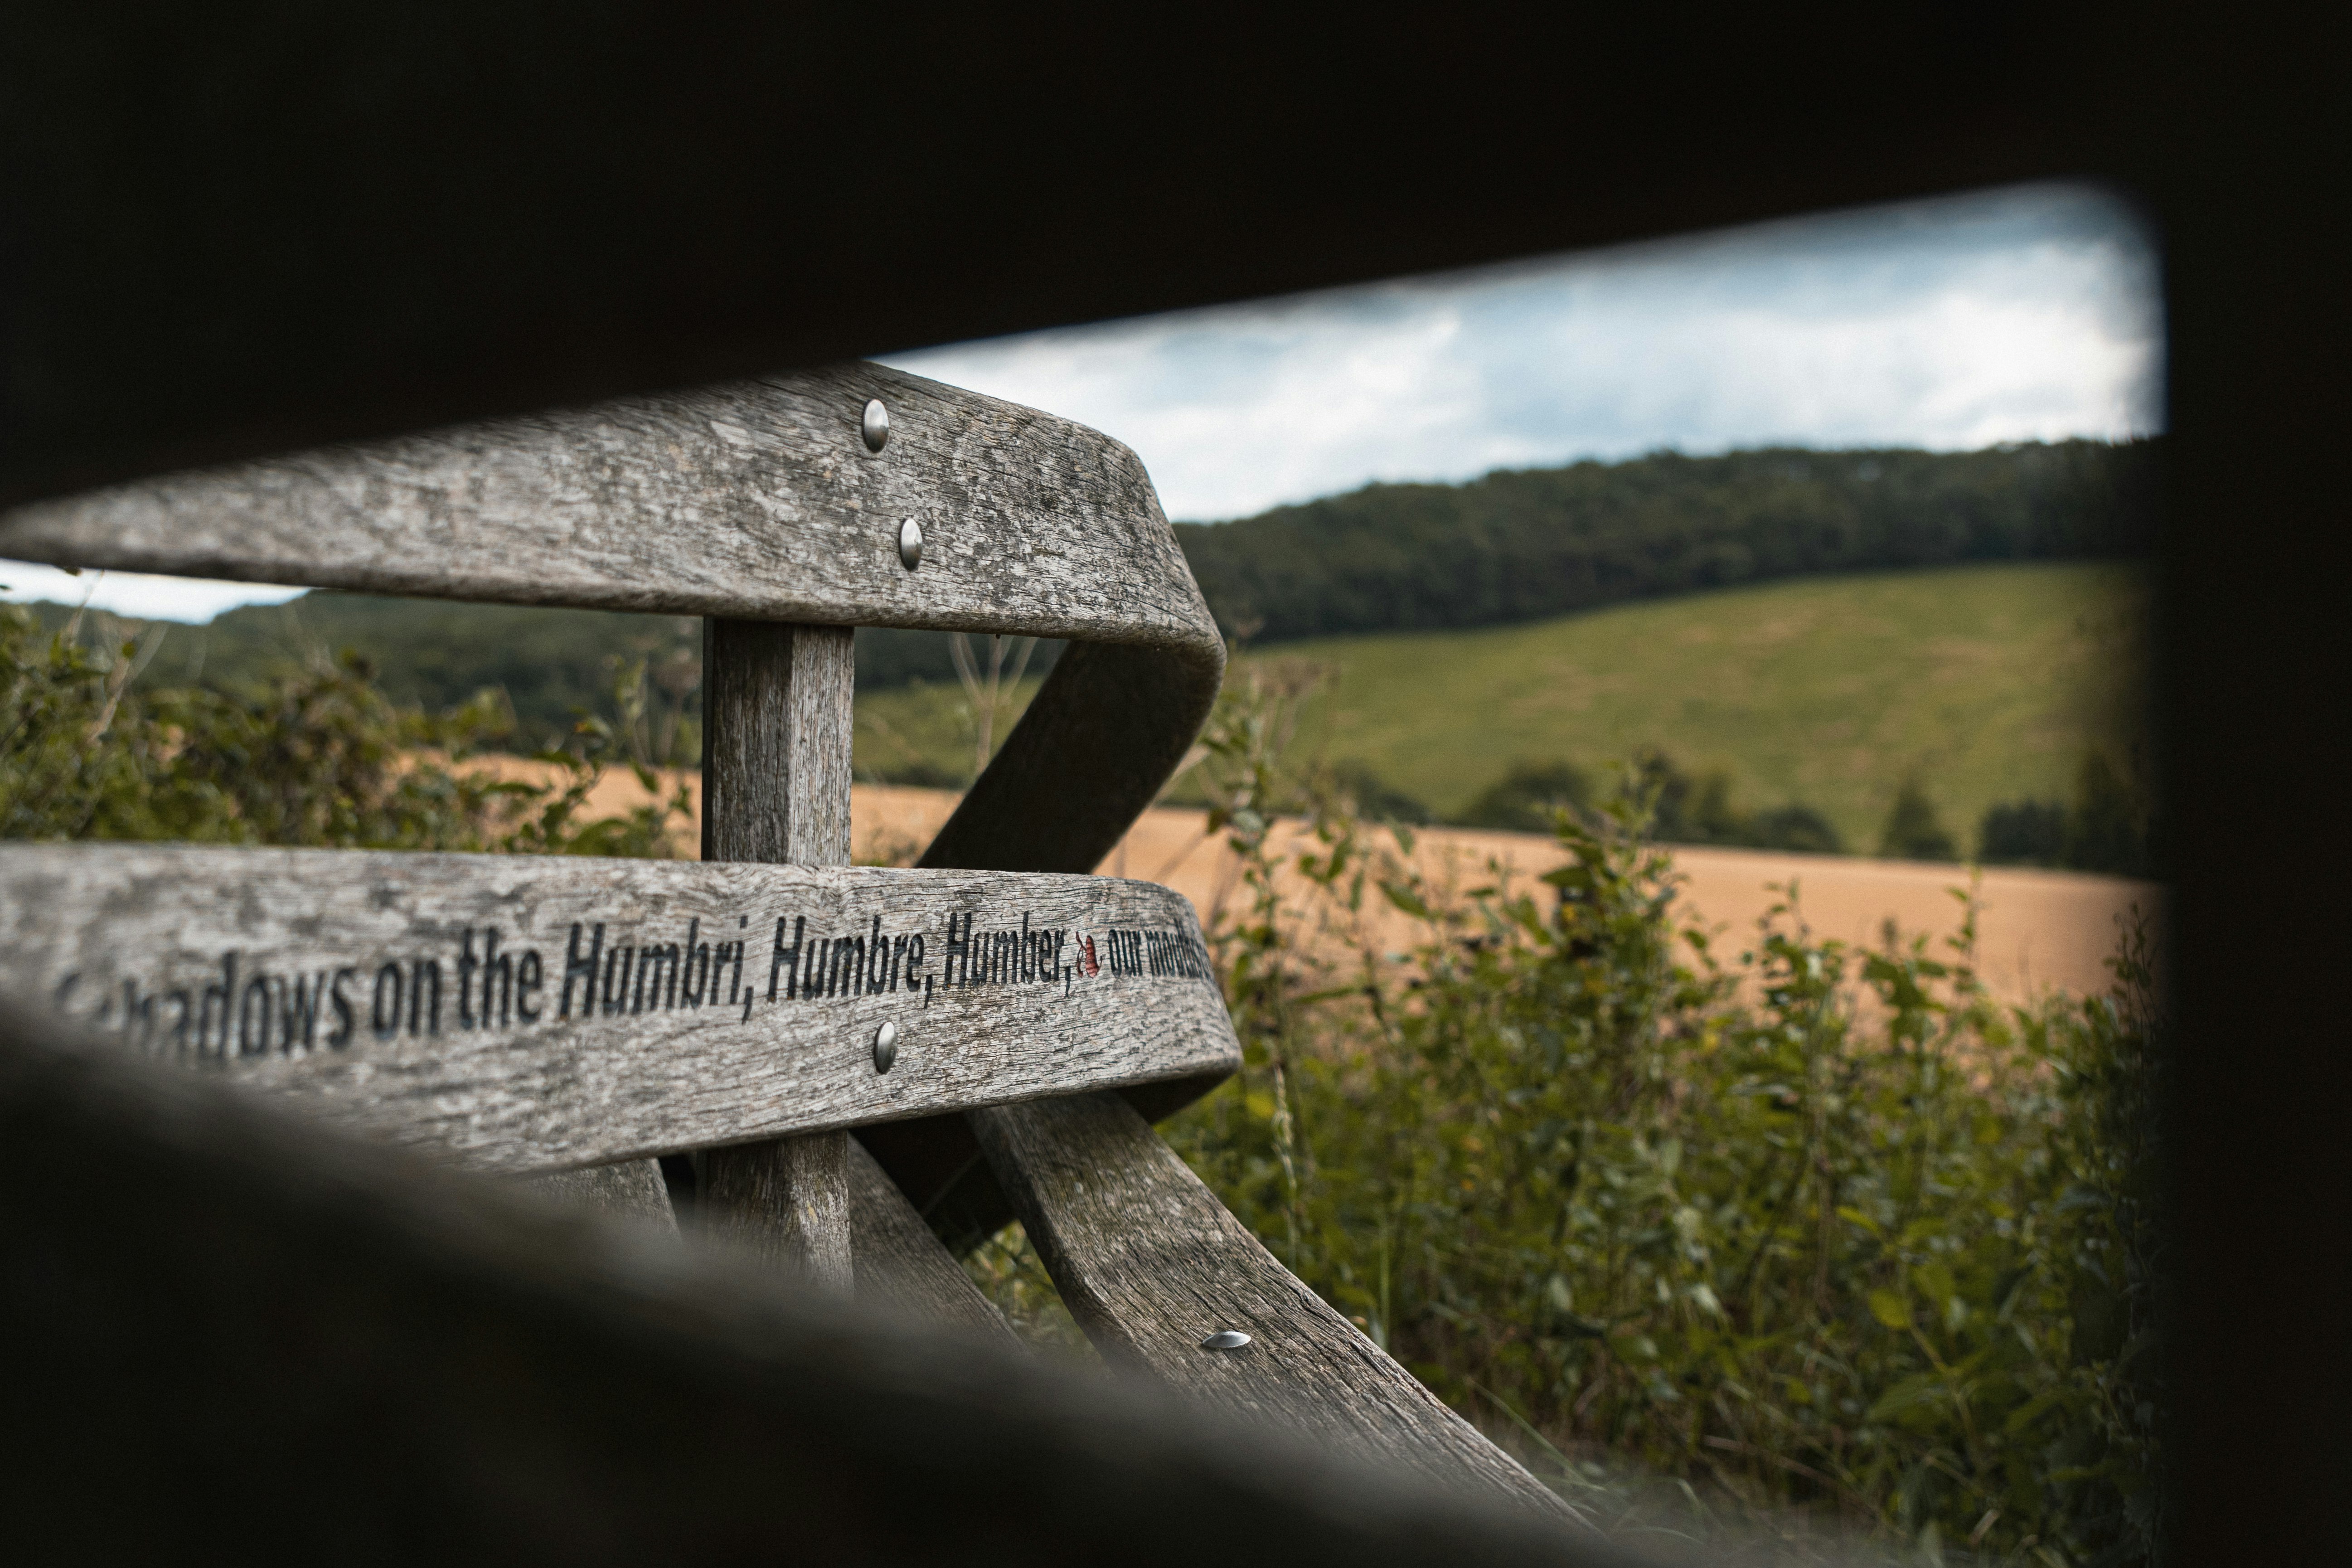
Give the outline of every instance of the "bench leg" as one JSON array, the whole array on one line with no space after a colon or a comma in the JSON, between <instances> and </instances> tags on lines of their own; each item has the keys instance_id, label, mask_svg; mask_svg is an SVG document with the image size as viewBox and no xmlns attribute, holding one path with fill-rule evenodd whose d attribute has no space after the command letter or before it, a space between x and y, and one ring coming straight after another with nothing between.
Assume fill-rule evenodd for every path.
<instances>
[{"instance_id":1,"label":"bench leg","mask_svg":"<svg viewBox=\"0 0 2352 1568\"><path fill-rule=\"evenodd\" d=\"M858 1301L948 1326L1002 1345L1022 1348L1017 1335L876 1159L853 1137L848 1140L848 1171L853 1242L857 1261L855 1293Z\"/></svg>"},{"instance_id":2,"label":"bench leg","mask_svg":"<svg viewBox=\"0 0 2352 1568\"><path fill-rule=\"evenodd\" d=\"M705 1216L705 1231L728 1238L799 1273L823 1289L846 1296L853 1287L848 1152L850 1139L846 1133L823 1133L708 1151L703 1159L698 1205Z\"/></svg>"},{"instance_id":3,"label":"bench leg","mask_svg":"<svg viewBox=\"0 0 2352 1568\"><path fill-rule=\"evenodd\" d=\"M1554 1494L1440 1400L1277 1261L1128 1103L1113 1092L1025 1102L967 1113L982 1150L1070 1310L1108 1363L1145 1374L1236 1415L1291 1426L1372 1459L1403 1464L1442 1482L1559 1517L1569 1511Z\"/></svg>"},{"instance_id":4,"label":"bench leg","mask_svg":"<svg viewBox=\"0 0 2352 1568\"><path fill-rule=\"evenodd\" d=\"M839 866L849 862L854 632L848 628L711 619L705 633L702 856L705 860ZM828 1133L705 1152L698 1202L706 1226L800 1271L821 1288L846 1295L853 1286L847 1134Z\"/></svg>"}]
</instances>

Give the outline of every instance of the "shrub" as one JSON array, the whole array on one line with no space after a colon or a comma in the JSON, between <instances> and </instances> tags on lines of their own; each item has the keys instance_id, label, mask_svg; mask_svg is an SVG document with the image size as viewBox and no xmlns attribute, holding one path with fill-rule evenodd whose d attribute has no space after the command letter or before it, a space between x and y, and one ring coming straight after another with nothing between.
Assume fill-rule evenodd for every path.
<instances>
[{"instance_id":1,"label":"shrub","mask_svg":"<svg viewBox=\"0 0 2352 1568\"><path fill-rule=\"evenodd\" d=\"M2144 1560L2155 1535L2146 1108L2155 1018L2145 952L2128 940L2109 996L1997 1007L1973 973L1973 910L1947 953L1894 938L1866 952L1809 932L1794 889L1736 954L1680 920L1670 858L1646 842L1638 786L1555 826L1567 863L1534 886L1496 879L1448 903L1406 868L1410 862L1328 797L1313 804L1311 847L1277 868L1259 816L1274 787L1262 746L1223 721L1210 748L1229 797L1256 803L1231 837L1242 858L1249 906L1213 932L1247 1066L1173 1126L1171 1140L1278 1256L1447 1400L1519 1444L1570 1497L1619 1520L1651 1508L1637 1475L1659 1476L1787 1535L1858 1526L1937 1554L1948 1542L2000 1558L2063 1563ZM1371 906L1409 915L1423 936L1401 953L1372 939ZM1358 933L1342 952L1294 941L1307 928ZM1289 870L1304 874L1306 903L1285 901Z\"/></svg>"},{"instance_id":2,"label":"shrub","mask_svg":"<svg viewBox=\"0 0 2352 1568\"><path fill-rule=\"evenodd\" d=\"M1988 863L2025 863L2127 876L2147 876L2152 869L2152 824L2140 795L2102 753L2087 752L2078 770L2073 805L2027 800L1997 805L1988 809L1979 830L1980 858Z\"/></svg>"},{"instance_id":3,"label":"shrub","mask_svg":"<svg viewBox=\"0 0 2352 1568\"><path fill-rule=\"evenodd\" d=\"M1635 755L1631 792L1645 801L1652 837L1662 842L1785 849L1819 853L1843 853L1843 846L1833 826L1814 808L1795 803L1752 815L1734 805L1732 777L1726 769L1691 775L1658 748L1645 748ZM1569 763L1520 763L1478 798L1461 819L1465 825L1532 833L1551 833L1558 812L1575 811L1592 822L1596 795L1587 774Z\"/></svg>"},{"instance_id":4,"label":"shrub","mask_svg":"<svg viewBox=\"0 0 2352 1568\"><path fill-rule=\"evenodd\" d=\"M1898 792L1881 836L1880 853L1888 858L1949 862L1958 858L1957 845L1916 775L1907 778Z\"/></svg>"},{"instance_id":5,"label":"shrub","mask_svg":"<svg viewBox=\"0 0 2352 1568\"><path fill-rule=\"evenodd\" d=\"M1541 763L1524 761L1514 764L1500 780L1486 789L1460 817L1462 825L1506 831L1549 833L1558 812L1586 807L1593 797L1591 783L1584 772L1565 762Z\"/></svg>"},{"instance_id":6,"label":"shrub","mask_svg":"<svg viewBox=\"0 0 2352 1568\"><path fill-rule=\"evenodd\" d=\"M1979 826L1979 858L1985 864L2017 864L2053 867L2064 864L2066 817L2065 808L2054 802L2021 800L1994 805L1987 809Z\"/></svg>"},{"instance_id":7,"label":"shrub","mask_svg":"<svg viewBox=\"0 0 2352 1568\"><path fill-rule=\"evenodd\" d=\"M2087 752L2078 771L2074 803L2065 821L2063 864L2081 869L2121 875L2144 875L2147 872L2147 835L2136 794L2102 752Z\"/></svg>"},{"instance_id":8,"label":"shrub","mask_svg":"<svg viewBox=\"0 0 2352 1568\"><path fill-rule=\"evenodd\" d=\"M150 645L115 641L103 616L50 634L26 610L0 606L0 686L7 712L0 740L0 837L81 838L641 856L665 853L674 820L688 808L683 792L663 797L649 766L636 765L653 804L620 816L582 821L581 814L616 737L613 724L583 717L572 749L542 757L556 770L550 783L526 783L462 767L467 754L511 728L502 706L490 692L438 716L396 706L383 695L363 659L315 658L310 666L235 692L194 689L140 690L132 679ZM626 729L646 678L642 662L624 671L616 695Z\"/></svg>"},{"instance_id":9,"label":"shrub","mask_svg":"<svg viewBox=\"0 0 2352 1568\"><path fill-rule=\"evenodd\" d=\"M1843 843L1828 819L1811 807L1793 804L1757 814L1753 821L1751 843L1759 847L1822 854L1843 854Z\"/></svg>"}]
</instances>

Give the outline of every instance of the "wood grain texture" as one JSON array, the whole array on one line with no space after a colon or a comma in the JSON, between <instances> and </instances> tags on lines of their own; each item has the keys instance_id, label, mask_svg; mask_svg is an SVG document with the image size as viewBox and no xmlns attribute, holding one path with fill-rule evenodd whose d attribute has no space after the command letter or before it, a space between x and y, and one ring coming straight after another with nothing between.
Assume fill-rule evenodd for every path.
<instances>
[{"instance_id":1,"label":"wood grain texture","mask_svg":"<svg viewBox=\"0 0 2352 1568\"><path fill-rule=\"evenodd\" d=\"M19 508L0 517L0 557L436 597L835 625L938 627L1214 648L1220 641L1140 462L1121 444L1071 422L875 365L863 363L476 425L177 475ZM891 437L879 454L867 450L858 432L863 405L877 396L891 410ZM897 552L898 522L914 516L927 538L919 568L905 569Z\"/></svg>"},{"instance_id":2,"label":"wood grain texture","mask_svg":"<svg viewBox=\"0 0 2352 1568\"><path fill-rule=\"evenodd\" d=\"M1075 643L1065 653L1004 745L920 859L924 867L1083 873L1098 864L1161 789L1207 719L1222 683L1223 648ZM944 1241L965 1251L1011 1221L1013 1211L960 1116L946 1116L893 1127L868 1142L894 1180L919 1203ZM1223 1072L1182 1082L1156 1084L1129 1100L1153 1120L1166 1116L1215 1086Z\"/></svg>"},{"instance_id":3,"label":"wood grain texture","mask_svg":"<svg viewBox=\"0 0 2352 1568\"><path fill-rule=\"evenodd\" d=\"M522 1178L528 1186L552 1199L619 1216L650 1221L674 1232L677 1228L676 1215L657 1162L644 1158Z\"/></svg>"},{"instance_id":4,"label":"wood grain texture","mask_svg":"<svg viewBox=\"0 0 2352 1568\"><path fill-rule=\"evenodd\" d=\"M703 860L840 866L850 859L854 634L849 628L717 619L705 621ZM709 1149L698 1163L698 1209L703 1224L839 1295L853 1289L846 1132L828 1131Z\"/></svg>"},{"instance_id":5,"label":"wood grain texture","mask_svg":"<svg viewBox=\"0 0 2352 1568\"><path fill-rule=\"evenodd\" d=\"M998 1310L987 1300L911 1204L857 1139L848 1138L847 1171L857 1300L1014 1349L1024 1349Z\"/></svg>"},{"instance_id":6,"label":"wood grain texture","mask_svg":"<svg viewBox=\"0 0 2352 1568\"><path fill-rule=\"evenodd\" d=\"M488 423L177 475L25 506L0 516L0 555L56 563L507 602L677 612L783 622L940 627L1077 638L922 863L934 868L1089 870L1158 794L1211 709L1222 677L1224 648L1139 462L1123 446L1071 423L866 363ZM967 1173L940 1212L997 1219L1007 1211L952 1118L898 1141L886 1161L898 1179L928 1183L934 1170ZM866 449L857 426L871 395L891 409L892 435L880 454ZM909 573L896 554L898 519L919 517L927 537L922 564Z\"/></svg>"},{"instance_id":7,"label":"wood grain texture","mask_svg":"<svg viewBox=\"0 0 2352 1568\"><path fill-rule=\"evenodd\" d=\"M893 1120L1057 1092L1230 1073L1239 1053L1188 901L1159 886L1111 879L518 857L105 845L0 846L0 961L16 982L135 1048L304 1100L332 1119L489 1169L544 1171ZM871 1041L884 1020L900 1027L890 1071L876 1072Z\"/></svg>"},{"instance_id":8,"label":"wood grain texture","mask_svg":"<svg viewBox=\"0 0 2352 1568\"><path fill-rule=\"evenodd\" d=\"M1212 1405L1311 1432L1366 1456L1409 1466L1435 1479L1550 1512L1564 1512L1557 1499L1276 1261L1133 1110L1115 1095L1093 1094L976 1111L968 1117L996 1175L1048 1267L1063 1300L1107 1359L1160 1379ZM1253 1336L1239 1351L1204 1350L1203 1338L1227 1329Z\"/></svg>"},{"instance_id":9,"label":"wood grain texture","mask_svg":"<svg viewBox=\"0 0 2352 1568\"><path fill-rule=\"evenodd\" d=\"M713 619L705 625L702 858L706 861L842 866L851 859L851 756L854 725L853 632L848 628Z\"/></svg>"},{"instance_id":10,"label":"wood grain texture","mask_svg":"<svg viewBox=\"0 0 2352 1568\"><path fill-rule=\"evenodd\" d=\"M772 1264L790 1269L821 1290L846 1297L853 1289L853 1251L846 1132L810 1134L709 1151L702 1164L696 1209L698 1227Z\"/></svg>"}]
</instances>

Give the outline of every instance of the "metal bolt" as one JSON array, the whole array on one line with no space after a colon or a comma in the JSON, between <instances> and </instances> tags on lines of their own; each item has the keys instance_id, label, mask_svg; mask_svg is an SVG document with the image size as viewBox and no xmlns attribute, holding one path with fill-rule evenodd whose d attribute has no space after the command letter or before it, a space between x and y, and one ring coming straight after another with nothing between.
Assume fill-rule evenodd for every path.
<instances>
[{"instance_id":1,"label":"metal bolt","mask_svg":"<svg viewBox=\"0 0 2352 1568\"><path fill-rule=\"evenodd\" d=\"M863 411L861 431L864 443L870 451L879 453L888 441L890 424L887 409L879 398L868 400Z\"/></svg>"},{"instance_id":2,"label":"metal bolt","mask_svg":"<svg viewBox=\"0 0 2352 1568\"><path fill-rule=\"evenodd\" d=\"M887 1073L894 1063L897 1052L898 1028L895 1022L884 1022L875 1035L872 1049L872 1057L877 1073Z\"/></svg>"},{"instance_id":3,"label":"metal bolt","mask_svg":"<svg viewBox=\"0 0 2352 1568\"><path fill-rule=\"evenodd\" d=\"M1252 1335L1235 1330L1224 1330L1211 1334L1202 1342L1200 1348L1216 1351L1230 1351L1241 1349L1252 1342Z\"/></svg>"},{"instance_id":4,"label":"metal bolt","mask_svg":"<svg viewBox=\"0 0 2352 1568\"><path fill-rule=\"evenodd\" d=\"M904 567L911 571L918 567L921 559L924 542L923 531L918 520L912 517L902 519L899 527L898 545L899 557Z\"/></svg>"}]
</instances>

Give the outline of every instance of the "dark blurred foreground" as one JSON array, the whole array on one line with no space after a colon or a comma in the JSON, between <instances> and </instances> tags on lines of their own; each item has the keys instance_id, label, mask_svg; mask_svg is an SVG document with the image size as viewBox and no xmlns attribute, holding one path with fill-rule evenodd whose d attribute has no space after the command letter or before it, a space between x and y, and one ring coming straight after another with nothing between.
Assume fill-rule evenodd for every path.
<instances>
[{"instance_id":1,"label":"dark blurred foreground","mask_svg":"<svg viewBox=\"0 0 2352 1568\"><path fill-rule=\"evenodd\" d=\"M17 1551L84 1562L176 1561L228 1552L247 1561L934 1563L1607 1563L1622 1560L1597 1542L1335 1461L1307 1442L1215 1424L1147 1389L1079 1375L790 1290L697 1242L551 1206L521 1190L342 1138L184 1071L151 1066L10 1004L0 1004L0 1332L16 1350L0 1443Z\"/></svg>"}]
</instances>

